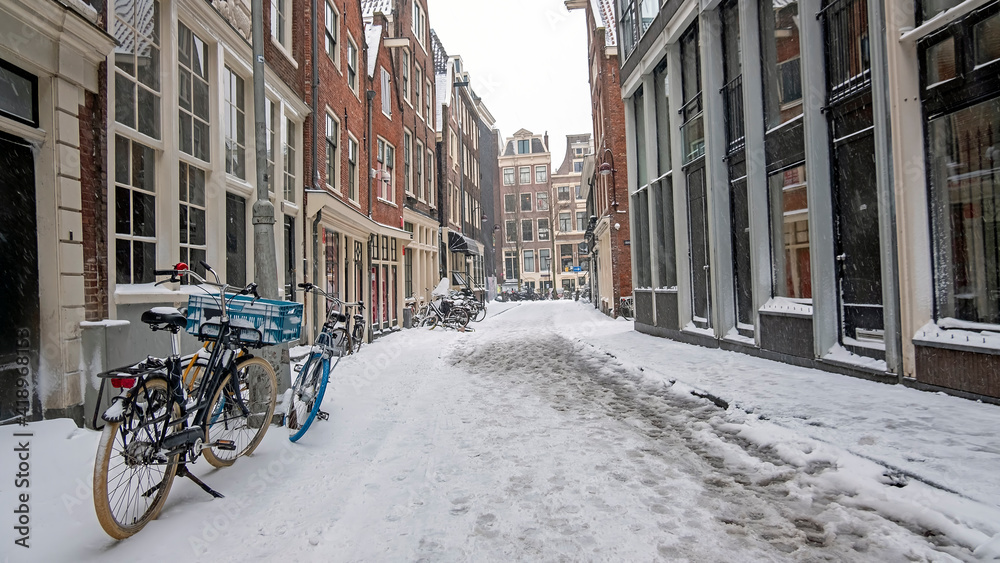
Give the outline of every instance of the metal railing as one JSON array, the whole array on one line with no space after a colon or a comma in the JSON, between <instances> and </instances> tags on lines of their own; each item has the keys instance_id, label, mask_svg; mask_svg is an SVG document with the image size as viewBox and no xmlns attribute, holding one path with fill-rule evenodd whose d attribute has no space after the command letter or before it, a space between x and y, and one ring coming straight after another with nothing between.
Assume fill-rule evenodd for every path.
<instances>
[{"instance_id":1,"label":"metal railing","mask_svg":"<svg viewBox=\"0 0 1000 563\"><path fill-rule=\"evenodd\" d=\"M727 146L727 155L735 153L744 147L744 106L742 88L742 75L740 75L721 88L726 114L725 122Z\"/></svg>"},{"instance_id":2,"label":"metal railing","mask_svg":"<svg viewBox=\"0 0 1000 563\"><path fill-rule=\"evenodd\" d=\"M827 0L817 16L823 26L828 100L831 103L844 99L869 88L871 84L868 18L868 0Z\"/></svg>"}]
</instances>

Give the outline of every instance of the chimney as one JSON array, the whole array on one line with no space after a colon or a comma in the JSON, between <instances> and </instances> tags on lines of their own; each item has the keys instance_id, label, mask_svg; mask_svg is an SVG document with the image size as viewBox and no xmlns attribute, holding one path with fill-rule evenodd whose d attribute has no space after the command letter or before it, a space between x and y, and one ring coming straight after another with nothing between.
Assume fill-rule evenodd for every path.
<instances>
[{"instance_id":1,"label":"chimney","mask_svg":"<svg viewBox=\"0 0 1000 563\"><path fill-rule=\"evenodd\" d=\"M544 135L544 139L545 151L548 152L549 150L549 136L547 131L545 131Z\"/></svg>"}]
</instances>

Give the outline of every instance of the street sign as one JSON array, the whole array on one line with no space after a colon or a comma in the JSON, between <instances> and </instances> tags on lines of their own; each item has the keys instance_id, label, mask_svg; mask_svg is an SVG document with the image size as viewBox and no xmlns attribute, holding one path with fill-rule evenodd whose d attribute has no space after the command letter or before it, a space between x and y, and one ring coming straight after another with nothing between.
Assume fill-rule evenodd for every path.
<instances>
[{"instance_id":1,"label":"street sign","mask_svg":"<svg viewBox=\"0 0 1000 563\"><path fill-rule=\"evenodd\" d=\"M574 268L573 266L573 272L581 272L582 270L583 269L579 266L575 266Z\"/></svg>"}]
</instances>

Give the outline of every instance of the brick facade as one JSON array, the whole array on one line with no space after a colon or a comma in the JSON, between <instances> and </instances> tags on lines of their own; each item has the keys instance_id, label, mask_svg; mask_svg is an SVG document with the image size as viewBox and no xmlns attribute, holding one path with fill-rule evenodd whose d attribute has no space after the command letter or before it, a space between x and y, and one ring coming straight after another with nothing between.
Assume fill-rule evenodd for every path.
<instances>
[{"instance_id":1,"label":"brick facade","mask_svg":"<svg viewBox=\"0 0 1000 563\"><path fill-rule=\"evenodd\" d=\"M107 194L107 140L106 117L107 99L106 84L107 62L99 64L99 93L86 92L84 105L79 108L79 124L81 171L81 205L83 236L85 319L89 321L101 320L108 317L108 266L107 255L108 249Z\"/></svg>"}]
</instances>

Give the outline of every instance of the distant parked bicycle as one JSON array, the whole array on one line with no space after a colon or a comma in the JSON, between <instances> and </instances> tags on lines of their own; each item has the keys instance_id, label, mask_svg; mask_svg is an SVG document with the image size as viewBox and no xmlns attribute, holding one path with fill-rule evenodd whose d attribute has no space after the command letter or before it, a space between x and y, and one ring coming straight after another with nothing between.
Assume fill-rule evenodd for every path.
<instances>
[{"instance_id":1,"label":"distant parked bicycle","mask_svg":"<svg viewBox=\"0 0 1000 563\"><path fill-rule=\"evenodd\" d=\"M308 430L315 419L327 420L330 416L320 408L323 400L330 373L338 364L342 357L355 351L352 333L348 329L352 320L354 329L361 325L363 331L363 319L359 322L350 312L355 307L364 308L361 303L343 303L335 296L329 294L311 283L300 283L297 287L324 298L331 304L328 314L290 391L284 416L284 422L289 431L289 439L293 442L298 441ZM332 357L337 358L331 367Z\"/></svg>"},{"instance_id":2,"label":"distant parked bicycle","mask_svg":"<svg viewBox=\"0 0 1000 563\"><path fill-rule=\"evenodd\" d=\"M629 320L634 320L634 296L620 297L619 315Z\"/></svg>"}]
</instances>

